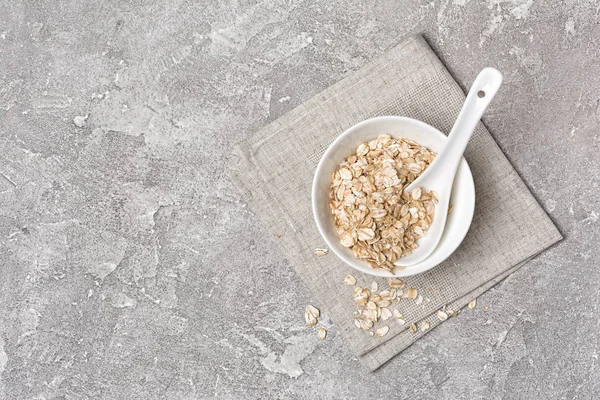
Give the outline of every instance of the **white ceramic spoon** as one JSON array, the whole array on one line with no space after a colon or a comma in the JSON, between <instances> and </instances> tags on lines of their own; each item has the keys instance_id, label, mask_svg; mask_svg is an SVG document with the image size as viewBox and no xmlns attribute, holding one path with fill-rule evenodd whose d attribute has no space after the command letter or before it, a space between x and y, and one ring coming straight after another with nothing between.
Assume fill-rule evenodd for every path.
<instances>
[{"instance_id":1,"label":"white ceramic spoon","mask_svg":"<svg viewBox=\"0 0 600 400\"><path fill-rule=\"evenodd\" d=\"M409 266L419 263L428 257L438 245L444 230L448 213L449 202L454 179L458 166L470 138L478 122L500 87L502 80L502 74L494 68L484 68L476 78L466 98L465 102L453 127L448 136L445 146L425 172L404 190L410 193L414 189L420 187L427 190L432 190L436 192L440 200L435 206L435 214L431 225L428 230L427 235L418 241L419 247L413 251L411 255L400 258L396 261L396 265ZM458 203L455 207L461 207Z\"/></svg>"}]
</instances>

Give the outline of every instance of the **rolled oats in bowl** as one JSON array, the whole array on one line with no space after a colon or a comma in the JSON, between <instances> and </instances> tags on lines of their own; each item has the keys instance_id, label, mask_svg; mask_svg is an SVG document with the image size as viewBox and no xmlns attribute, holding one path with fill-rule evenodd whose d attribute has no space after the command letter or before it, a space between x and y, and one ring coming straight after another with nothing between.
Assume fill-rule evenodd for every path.
<instances>
[{"instance_id":1,"label":"rolled oats in bowl","mask_svg":"<svg viewBox=\"0 0 600 400\"><path fill-rule=\"evenodd\" d=\"M404 138L394 138L388 135L380 135L374 140L360 144L353 155L349 156L332 175L330 198L330 206L334 219L335 227L342 245L350 249L356 258L367 262L371 267L390 271L399 267L393 264L400 258L411 253L418 247L417 240L425 236L434 216L437 195L432 191L416 188L410 194L403 192L433 161L436 154L415 142Z\"/></svg>"}]
</instances>

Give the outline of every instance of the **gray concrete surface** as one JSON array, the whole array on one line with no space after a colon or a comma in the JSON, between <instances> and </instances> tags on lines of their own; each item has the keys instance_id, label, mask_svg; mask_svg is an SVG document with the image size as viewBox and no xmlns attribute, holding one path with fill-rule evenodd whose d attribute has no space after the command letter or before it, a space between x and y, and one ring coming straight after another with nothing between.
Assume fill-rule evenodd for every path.
<instances>
[{"instance_id":1,"label":"gray concrete surface","mask_svg":"<svg viewBox=\"0 0 600 400\"><path fill-rule=\"evenodd\" d=\"M465 399L592 399L599 394L600 272L599 238L600 5L597 1L471 0L434 1L367 0L207 1L195 3L188 0L146 1L6 0L0 6L0 399L378 399L382 398ZM494 66L505 72L505 85L484 120L500 145L567 239L536 259L479 300L490 308L465 312L443 325L372 375L362 368L325 315L330 336L322 343L301 319L305 303L315 302L286 259L227 180L223 169L231 146L388 49L410 33L423 33L464 87L483 66Z\"/></svg>"}]
</instances>

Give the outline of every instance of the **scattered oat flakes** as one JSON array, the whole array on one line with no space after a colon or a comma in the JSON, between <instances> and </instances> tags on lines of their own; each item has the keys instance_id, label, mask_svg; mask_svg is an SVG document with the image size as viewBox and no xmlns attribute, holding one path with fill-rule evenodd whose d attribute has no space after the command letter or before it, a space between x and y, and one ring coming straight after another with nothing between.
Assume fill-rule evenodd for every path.
<instances>
[{"instance_id":1,"label":"scattered oat flakes","mask_svg":"<svg viewBox=\"0 0 600 400\"><path fill-rule=\"evenodd\" d=\"M306 311L305 314L305 320L308 326L312 326L311 327L316 325L318 321L317 320L309 311Z\"/></svg>"},{"instance_id":2,"label":"scattered oat flakes","mask_svg":"<svg viewBox=\"0 0 600 400\"><path fill-rule=\"evenodd\" d=\"M276 234L277 239L278 238L281 238L281 234Z\"/></svg>"},{"instance_id":3,"label":"scattered oat flakes","mask_svg":"<svg viewBox=\"0 0 600 400\"><path fill-rule=\"evenodd\" d=\"M386 325L376 330L376 333L375 331L376 336L381 337L385 336L389 331L389 326Z\"/></svg>"},{"instance_id":4,"label":"scattered oat flakes","mask_svg":"<svg viewBox=\"0 0 600 400\"><path fill-rule=\"evenodd\" d=\"M483 310L486 311L490 308L487 306L483 306Z\"/></svg>"},{"instance_id":5,"label":"scattered oat flakes","mask_svg":"<svg viewBox=\"0 0 600 400\"><path fill-rule=\"evenodd\" d=\"M452 311L447 314L451 317L456 317L459 313L459 311Z\"/></svg>"},{"instance_id":6,"label":"scattered oat flakes","mask_svg":"<svg viewBox=\"0 0 600 400\"><path fill-rule=\"evenodd\" d=\"M452 213L453 209L453 205L451 204L450 203L448 211L448 215L450 215Z\"/></svg>"},{"instance_id":7,"label":"scattered oat flakes","mask_svg":"<svg viewBox=\"0 0 600 400\"><path fill-rule=\"evenodd\" d=\"M406 284L405 283L405 282L400 279L396 278L388 278L388 283L390 288L402 289Z\"/></svg>"},{"instance_id":8,"label":"scattered oat flakes","mask_svg":"<svg viewBox=\"0 0 600 400\"><path fill-rule=\"evenodd\" d=\"M308 326L314 326L317 324L320 313L318 309L311 305L307 305L306 307L305 314L305 320Z\"/></svg>"},{"instance_id":9,"label":"scattered oat flakes","mask_svg":"<svg viewBox=\"0 0 600 400\"><path fill-rule=\"evenodd\" d=\"M403 138L395 139L388 135L380 135L376 139L362 144L356 149L356 153L347 158L333 174L330 195L330 206L334 219L334 223L342 245L351 249L357 259L366 261L371 267L391 271L398 266L393 265L400 257L411 254L418 246L416 241L425 235L433 219L435 210L434 201L435 193L416 188L410 194L403 192L430 164L437 155L415 142Z\"/></svg>"},{"instance_id":10,"label":"scattered oat flakes","mask_svg":"<svg viewBox=\"0 0 600 400\"><path fill-rule=\"evenodd\" d=\"M349 286L353 286L356 284L356 280L355 277L349 274L350 275L346 275L344 279L344 283Z\"/></svg>"},{"instance_id":11,"label":"scattered oat flakes","mask_svg":"<svg viewBox=\"0 0 600 400\"><path fill-rule=\"evenodd\" d=\"M381 318L384 322L385 321L392 317L392 312L387 308L383 308L381 312Z\"/></svg>"},{"instance_id":12,"label":"scattered oat flakes","mask_svg":"<svg viewBox=\"0 0 600 400\"><path fill-rule=\"evenodd\" d=\"M319 338L323 340L326 338L327 333L326 329L322 328L319 328L318 333Z\"/></svg>"},{"instance_id":13,"label":"scattered oat flakes","mask_svg":"<svg viewBox=\"0 0 600 400\"><path fill-rule=\"evenodd\" d=\"M359 293L355 292L354 300L357 306L357 307L361 307L365 305L368 301L370 296L367 289L364 289L360 288L362 289L358 292Z\"/></svg>"},{"instance_id":14,"label":"scattered oat flakes","mask_svg":"<svg viewBox=\"0 0 600 400\"><path fill-rule=\"evenodd\" d=\"M350 282L355 285L353 289L353 298L357 306L357 311L354 312L355 325L359 329L369 331L379 321L388 321L393 315L400 326L406 323L398 310L392 310L388 308L394 300L398 301L398 295L403 292L395 288L385 289L377 293L376 290L376 285L371 285L371 290L362 287L357 284L355 279L352 276Z\"/></svg>"},{"instance_id":15,"label":"scattered oat flakes","mask_svg":"<svg viewBox=\"0 0 600 400\"><path fill-rule=\"evenodd\" d=\"M355 322L355 323L360 329L367 330L373 327L373 322L367 319L363 318L358 318L354 321L358 321L358 323Z\"/></svg>"},{"instance_id":16,"label":"scattered oat flakes","mask_svg":"<svg viewBox=\"0 0 600 400\"><path fill-rule=\"evenodd\" d=\"M365 309L362 314L366 320L367 320L373 323L378 321L378 314L376 309Z\"/></svg>"},{"instance_id":17,"label":"scattered oat flakes","mask_svg":"<svg viewBox=\"0 0 600 400\"><path fill-rule=\"evenodd\" d=\"M437 317L441 320L439 321L444 321L448 319L448 315L445 311L441 310L438 310L437 313Z\"/></svg>"},{"instance_id":18,"label":"scattered oat flakes","mask_svg":"<svg viewBox=\"0 0 600 400\"><path fill-rule=\"evenodd\" d=\"M396 309L394 309L393 314L397 321L400 325L404 325L406 322L403 318L402 314Z\"/></svg>"},{"instance_id":19,"label":"scattered oat flakes","mask_svg":"<svg viewBox=\"0 0 600 400\"><path fill-rule=\"evenodd\" d=\"M371 291L374 292L378 291L378 286L377 282L373 281L371 285Z\"/></svg>"},{"instance_id":20,"label":"scattered oat flakes","mask_svg":"<svg viewBox=\"0 0 600 400\"><path fill-rule=\"evenodd\" d=\"M315 318L319 318L320 316L320 311L315 307L311 305L307 305L306 310L310 312Z\"/></svg>"},{"instance_id":21,"label":"scattered oat flakes","mask_svg":"<svg viewBox=\"0 0 600 400\"><path fill-rule=\"evenodd\" d=\"M328 249L326 248L319 248L315 249L315 255L320 256L322 256L328 254Z\"/></svg>"},{"instance_id":22,"label":"scattered oat flakes","mask_svg":"<svg viewBox=\"0 0 600 400\"><path fill-rule=\"evenodd\" d=\"M388 307L393 303L389 300L381 300L376 303L378 307L383 308Z\"/></svg>"},{"instance_id":23,"label":"scattered oat flakes","mask_svg":"<svg viewBox=\"0 0 600 400\"><path fill-rule=\"evenodd\" d=\"M416 299L418 295L418 293L417 289L413 288L409 288L409 289L402 293L401 298L405 298Z\"/></svg>"},{"instance_id":24,"label":"scattered oat flakes","mask_svg":"<svg viewBox=\"0 0 600 400\"><path fill-rule=\"evenodd\" d=\"M430 323L428 321L424 321L422 324L420 329L422 332L428 330L430 327Z\"/></svg>"},{"instance_id":25,"label":"scattered oat flakes","mask_svg":"<svg viewBox=\"0 0 600 400\"><path fill-rule=\"evenodd\" d=\"M423 302L423 298L421 294L419 294L415 302L418 306L419 305Z\"/></svg>"},{"instance_id":26,"label":"scattered oat flakes","mask_svg":"<svg viewBox=\"0 0 600 400\"><path fill-rule=\"evenodd\" d=\"M468 303L468 308L470 309L474 309L476 307L477 303L477 299L473 299L472 301Z\"/></svg>"},{"instance_id":27,"label":"scattered oat flakes","mask_svg":"<svg viewBox=\"0 0 600 400\"><path fill-rule=\"evenodd\" d=\"M405 319L404 318L400 312L394 308L394 318L395 316L398 321L398 323L401 325L403 325L407 322L403 320Z\"/></svg>"},{"instance_id":28,"label":"scattered oat flakes","mask_svg":"<svg viewBox=\"0 0 600 400\"><path fill-rule=\"evenodd\" d=\"M417 327L415 323L411 323L410 326L410 330L412 333L416 333L418 331Z\"/></svg>"}]
</instances>

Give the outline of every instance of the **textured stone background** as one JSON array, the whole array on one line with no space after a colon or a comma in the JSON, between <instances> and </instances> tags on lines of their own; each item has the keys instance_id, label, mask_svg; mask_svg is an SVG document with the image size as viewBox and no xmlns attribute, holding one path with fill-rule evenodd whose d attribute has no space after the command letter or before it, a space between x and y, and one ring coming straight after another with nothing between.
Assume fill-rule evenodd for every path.
<instances>
[{"instance_id":1,"label":"textured stone background","mask_svg":"<svg viewBox=\"0 0 600 400\"><path fill-rule=\"evenodd\" d=\"M521 398L589 399L600 391L599 351L600 261L599 241L600 9L599 1L467 0L440 1L386 0L191 1L187 0L5 1L0 3L0 399L109 399L422 398L426 399ZM493 135L567 239L480 298L479 307L447 322L372 375L361 367L325 315L329 338L323 343L302 321L303 306L314 300L284 257L223 174L227 154L235 143L390 48L408 34L422 32L463 86L467 87L480 68L489 65L504 71L505 84L484 119Z\"/></svg>"}]
</instances>

